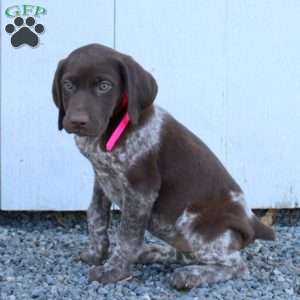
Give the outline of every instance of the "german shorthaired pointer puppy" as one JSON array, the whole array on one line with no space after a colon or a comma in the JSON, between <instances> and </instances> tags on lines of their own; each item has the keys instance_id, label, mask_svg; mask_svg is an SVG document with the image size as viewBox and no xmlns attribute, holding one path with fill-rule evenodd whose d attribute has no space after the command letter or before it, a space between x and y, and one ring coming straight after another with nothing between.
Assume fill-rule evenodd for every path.
<instances>
[{"instance_id":1,"label":"german shorthaired pointer puppy","mask_svg":"<svg viewBox=\"0 0 300 300\"><path fill-rule=\"evenodd\" d=\"M77 49L59 63L53 83L53 98L59 110L58 127L74 134L76 143L80 151L92 164L95 175L93 197L87 213L90 243L88 249L81 254L81 260L94 266L90 272L90 279L105 283L114 282L127 278L130 274L129 268L132 263L179 262L182 266L174 270L169 279L172 286L178 289L196 287L206 283L215 283L242 276L249 271L241 258L240 250L256 239L273 240L275 235L272 229L262 224L247 206L241 189L216 157L201 140L160 107L153 105L158 89L155 79L132 58L102 45L92 44ZM110 209L113 202L121 209L121 220L118 233L117 245L108 259L109 238L107 233L110 217ZM158 245L144 245L144 235L146 230L167 243L165 247Z\"/></svg>"}]
</instances>

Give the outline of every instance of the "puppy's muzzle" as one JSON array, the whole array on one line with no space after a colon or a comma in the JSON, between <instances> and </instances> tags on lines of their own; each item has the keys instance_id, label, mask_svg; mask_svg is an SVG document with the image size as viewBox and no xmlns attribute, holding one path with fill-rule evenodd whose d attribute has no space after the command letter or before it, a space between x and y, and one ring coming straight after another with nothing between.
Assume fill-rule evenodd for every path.
<instances>
[{"instance_id":1,"label":"puppy's muzzle","mask_svg":"<svg viewBox=\"0 0 300 300\"><path fill-rule=\"evenodd\" d=\"M68 116L66 121L65 122L65 127L67 131L73 133L77 133L82 134L87 131L88 127L89 122L90 124L90 119L86 113L73 113Z\"/></svg>"}]
</instances>

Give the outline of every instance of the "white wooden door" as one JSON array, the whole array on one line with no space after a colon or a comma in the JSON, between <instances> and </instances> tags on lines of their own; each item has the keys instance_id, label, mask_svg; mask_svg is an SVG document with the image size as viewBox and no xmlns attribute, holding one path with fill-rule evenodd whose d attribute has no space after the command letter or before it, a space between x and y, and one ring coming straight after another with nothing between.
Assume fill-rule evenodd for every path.
<instances>
[{"instance_id":1,"label":"white wooden door","mask_svg":"<svg viewBox=\"0 0 300 300\"><path fill-rule=\"evenodd\" d=\"M47 14L36 18L38 22L45 25L45 32L40 35L40 45L35 48L26 46L15 49L10 45L10 37L4 30L5 25L13 20L5 15L6 8L15 5L23 5L22 1L3 0L1 5L1 169L2 209L77 210L86 208L90 198L92 186L92 171L87 161L78 153L71 136L56 131L57 112L51 98L51 82L58 60L77 47L92 42L99 42L116 48L131 55L154 74L159 84L158 104L164 107L205 141L223 162L245 191L252 208L277 207L295 207L299 205L300 191L300 142L298 131L300 116L300 39L298 31L300 24L300 2L296 0L250 1L209 0L205 1L191 0L184 1L174 0L134 0L50 1L31 1L30 5L38 5L47 9Z\"/></svg>"},{"instance_id":2,"label":"white wooden door","mask_svg":"<svg viewBox=\"0 0 300 300\"><path fill-rule=\"evenodd\" d=\"M68 210L85 209L90 201L91 191L93 182L91 169L87 161L79 154L71 136L57 130L57 111L52 100L51 91L52 78L58 62L74 49L88 43L99 42L113 47L114 2L109 0L91 0L87 1L73 0L56 1L48 0L30 1L25 3L35 7L27 7L27 16L24 16L24 1L16 0L1 0L1 131L1 208L7 210ZM33 15L37 23L44 24L45 32L39 36L40 44L35 48L25 45L15 49L10 43L10 36L5 31L6 24L13 23L14 18L6 16L5 11L11 7L10 14L18 12L26 19L29 15ZM44 7L47 11L46 15L35 16L36 6Z\"/></svg>"}]
</instances>

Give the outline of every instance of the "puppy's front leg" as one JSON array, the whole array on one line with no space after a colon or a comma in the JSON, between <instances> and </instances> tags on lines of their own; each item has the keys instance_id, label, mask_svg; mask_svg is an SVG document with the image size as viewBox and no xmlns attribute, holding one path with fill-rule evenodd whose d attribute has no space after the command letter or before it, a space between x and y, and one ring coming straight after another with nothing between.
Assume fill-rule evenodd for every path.
<instances>
[{"instance_id":1,"label":"puppy's front leg","mask_svg":"<svg viewBox=\"0 0 300 300\"><path fill-rule=\"evenodd\" d=\"M137 260L143 247L144 235L151 213L153 199L143 199L134 197L125 201L125 202L122 208L122 213L120 226L118 236L118 243L110 259L102 266L93 268L90 272L90 281L94 281L94 280L105 283L118 281L127 277L130 275L129 270L129 265Z\"/></svg>"},{"instance_id":2,"label":"puppy's front leg","mask_svg":"<svg viewBox=\"0 0 300 300\"><path fill-rule=\"evenodd\" d=\"M107 257L109 245L109 240L107 232L108 227L110 218L110 213L111 203L105 195L98 184L96 178L95 178L93 194L92 200L87 212L87 216L89 235L89 241L90 243L88 249L82 252L80 256L81 260L91 265L99 265Z\"/></svg>"}]
</instances>

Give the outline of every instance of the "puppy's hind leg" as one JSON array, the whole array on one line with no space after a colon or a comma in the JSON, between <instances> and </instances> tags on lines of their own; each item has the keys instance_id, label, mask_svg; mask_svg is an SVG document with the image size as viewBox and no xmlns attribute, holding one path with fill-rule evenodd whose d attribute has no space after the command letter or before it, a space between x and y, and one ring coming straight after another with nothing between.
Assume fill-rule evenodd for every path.
<instances>
[{"instance_id":1,"label":"puppy's hind leg","mask_svg":"<svg viewBox=\"0 0 300 300\"><path fill-rule=\"evenodd\" d=\"M137 260L137 263L145 264L160 263L174 263L178 262L178 251L174 248L168 245L149 244L145 244L142 251Z\"/></svg>"},{"instance_id":2,"label":"puppy's hind leg","mask_svg":"<svg viewBox=\"0 0 300 300\"><path fill-rule=\"evenodd\" d=\"M244 276L248 273L248 269L244 262L240 261L236 261L232 266L222 264L204 265L190 265L178 268L171 274L170 279L170 283L174 288L179 289L188 289L201 286L205 284L209 284L214 283L226 281L235 278Z\"/></svg>"},{"instance_id":3,"label":"puppy's hind leg","mask_svg":"<svg viewBox=\"0 0 300 300\"><path fill-rule=\"evenodd\" d=\"M237 241L233 241L234 236L231 230L228 230L214 240L207 242L203 240L199 234L195 233L192 238L193 252L189 253L183 253L182 256L183 262L188 265L186 266L178 268L170 275L170 284L177 289L187 289L197 287L202 285L226 281L233 278L242 277L248 274L248 268L242 259L238 249L231 246Z\"/></svg>"}]
</instances>

